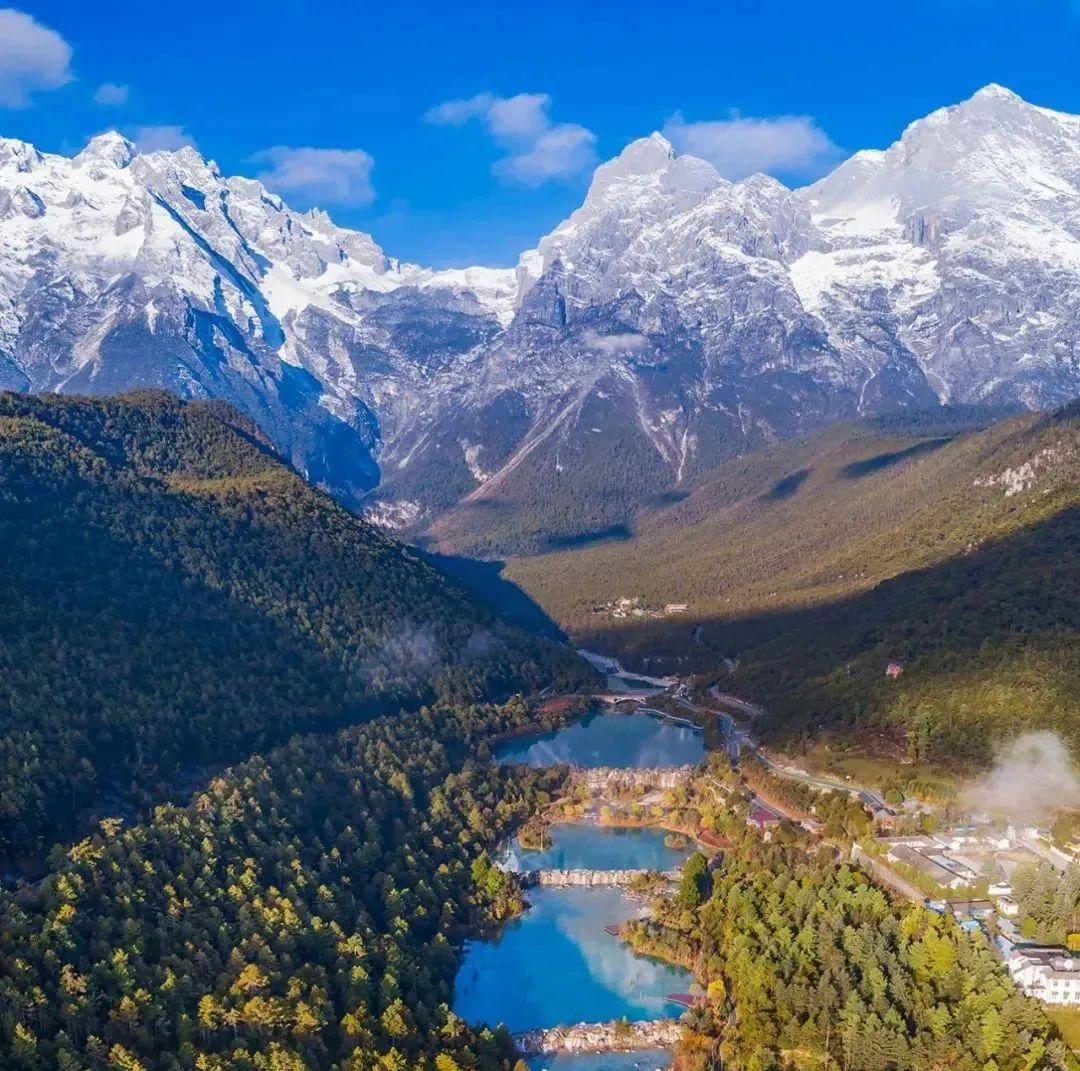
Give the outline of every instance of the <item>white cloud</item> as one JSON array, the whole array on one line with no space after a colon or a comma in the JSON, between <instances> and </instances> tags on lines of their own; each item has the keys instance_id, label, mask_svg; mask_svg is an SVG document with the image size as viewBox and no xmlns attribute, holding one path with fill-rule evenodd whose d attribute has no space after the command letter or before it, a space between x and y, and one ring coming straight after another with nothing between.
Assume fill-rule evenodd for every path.
<instances>
[{"instance_id":1,"label":"white cloud","mask_svg":"<svg viewBox=\"0 0 1080 1071\"><path fill-rule=\"evenodd\" d=\"M29 106L34 91L56 89L74 80L69 66L72 54L71 46L56 32L38 23L32 16L13 8L0 9L0 107L19 108Z\"/></svg>"},{"instance_id":2,"label":"white cloud","mask_svg":"<svg viewBox=\"0 0 1080 1071\"><path fill-rule=\"evenodd\" d=\"M360 205L370 204L376 196L370 177L375 160L362 149L324 149L309 147L274 146L256 154L250 159L271 165L269 169L259 173L259 178L270 188L281 193L298 193L325 203Z\"/></svg>"},{"instance_id":3,"label":"white cloud","mask_svg":"<svg viewBox=\"0 0 1080 1071\"><path fill-rule=\"evenodd\" d=\"M804 176L829 165L838 157L840 150L812 118L804 116L782 116L766 118L751 118L735 115L725 120L687 122L677 112L664 126L663 132L677 150L707 160L726 178L736 180L757 172L774 173L778 171Z\"/></svg>"},{"instance_id":4,"label":"white cloud","mask_svg":"<svg viewBox=\"0 0 1080 1071\"><path fill-rule=\"evenodd\" d=\"M596 164L595 135L580 124L552 122L549 113L551 99L548 94L518 94L512 97L499 97L490 93L482 93L470 98L445 102L430 109L425 116L426 121L438 125L461 126L473 119L482 121L488 133L506 154L493 165L493 172L505 180L529 186L537 186L549 180L568 177Z\"/></svg>"},{"instance_id":5,"label":"white cloud","mask_svg":"<svg viewBox=\"0 0 1080 1071\"><path fill-rule=\"evenodd\" d=\"M583 342L590 349L609 355L640 351L648 345L648 341L643 335L633 332L625 332L610 334L601 334L593 329L589 329L584 333Z\"/></svg>"},{"instance_id":6,"label":"white cloud","mask_svg":"<svg viewBox=\"0 0 1080 1071\"><path fill-rule=\"evenodd\" d=\"M107 82L98 87L93 98L97 104L107 106L119 106L127 103L129 96L129 86Z\"/></svg>"},{"instance_id":7,"label":"white cloud","mask_svg":"<svg viewBox=\"0 0 1080 1071\"><path fill-rule=\"evenodd\" d=\"M179 125L147 125L133 128L127 133L142 154L158 151L175 151L185 147L197 147L194 138Z\"/></svg>"}]
</instances>

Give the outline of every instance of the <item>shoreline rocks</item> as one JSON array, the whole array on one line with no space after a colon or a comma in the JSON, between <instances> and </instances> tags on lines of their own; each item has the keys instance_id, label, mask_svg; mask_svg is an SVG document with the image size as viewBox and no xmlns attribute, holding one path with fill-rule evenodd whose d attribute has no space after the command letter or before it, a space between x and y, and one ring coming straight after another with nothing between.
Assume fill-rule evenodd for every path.
<instances>
[{"instance_id":1,"label":"shoreline rocks","mask_svg":"<svg viewBox=\"0 0 1080 1071\"><path fill-rule=\"evenodd\" d=\"M584 785L592 792L600 792L610 789L627 791L636 788L670 789L690 781L696 769L693 765L678 766L628 768L610 767L599 767L579 770L575 775L575 780Z\"/></svg>"}]
</instances>

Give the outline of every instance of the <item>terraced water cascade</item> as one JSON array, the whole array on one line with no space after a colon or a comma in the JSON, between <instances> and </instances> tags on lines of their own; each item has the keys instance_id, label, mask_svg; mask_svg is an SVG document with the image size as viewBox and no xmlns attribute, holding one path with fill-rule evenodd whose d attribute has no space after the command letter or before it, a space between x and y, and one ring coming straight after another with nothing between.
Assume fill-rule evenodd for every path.
<instances>
[{"instance_id":1,"label":"terraced water cascade","mask_svg":"<svg viewBox=\"0 0 1080 1071\"><path fill-rule=\"evenodd\" d=\"M664 831L653 828L621 828L583 822L555 824L541 850L529 850L515 839L498 862L507 868L527 874L529 909L493 939L469 942L456 982L454 1010L469 1022L502 1023L519 1038L533 1071L650 1071L670 1064L671 1053L665 1048L677 1034L676 1022L683 1009L669 998L689 991L694 981L688 971L635 954L618 936L618 924L647 913L647 904L624 888L630 874L661 871L674 878L693 847L674 845ZM556 732L514 741L498 750L496 760L540 766L567 763L586 769L625 770L672 769L698 763L705 754L701 732L637 712L593 714ZM614 1025L621 1019L635 1025L631 1031ZM579 1051L584 1048L633 1051Z\"/></svg>"}]
</instances>

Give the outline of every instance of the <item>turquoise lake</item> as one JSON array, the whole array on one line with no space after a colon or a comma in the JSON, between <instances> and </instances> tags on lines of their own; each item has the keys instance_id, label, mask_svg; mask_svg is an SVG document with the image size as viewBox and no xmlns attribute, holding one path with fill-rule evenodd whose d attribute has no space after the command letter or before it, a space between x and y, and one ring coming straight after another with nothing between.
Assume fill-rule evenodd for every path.
<instances>
[{"instance_id":1,"label":"turquoise lake","mask_svg":"<svg viewBox=\"0 0 1080 1071\"><path fill-rule=\"evenodd\" d=\"M566 888L540 887L529 891L530 910L507 926L495 941L469 941L455 987L454 1010L470 1023L505 1024L512 1032L592 1021L605 1021L621 1018L639 1022L680 1013L665 997L688 990L692 979L687 971L634 955L619 938L606 932L605 927L637 916L641 905L616 888Z\"/></svg>"},{"instance_id":2,"label":"turquoise lake","mask_svg":"<svg viewBox=\"0 0 1080 1071\"><path fill-rule=\"evenodd\" d=\"M691 843L684 850L665 846L666 831L649 828L615 828L586 823L555 824L549 829L550 841L543 851L525 849L515 840L506 853L505 860L512 869L581 869L604 870L634 869L667 870L680 866L694 849Z\"/></svg>"},{"instance_id":3,"label":"turquoise lake","mask_svg":"<svg viewBox=\"0 0 1080 1071\"><path fill-rule=\"evenodd\" d=\"M585 768L606 767L630 768L695 764L701 761L705 752L702 734L696 730L680 726L643 713L604 713L594 713L555 732L515 740L498 749L495 755L497 761L526 764L538 767L567 763Z\"/></svg>"},{"instance_id":4,"label":"turquoise lake","mask_svg":"<svg viewBox=\"0 0 1080 1071\"><path fill-rule=\"evenodd\" d=\"M672 1053L662 1050L642 1050L627 1053L563 1054L554 1054L529 1057L526 1062L531 1071L655 1071L669 1067L672 1061Z\"/></svg>"}]
</instances>

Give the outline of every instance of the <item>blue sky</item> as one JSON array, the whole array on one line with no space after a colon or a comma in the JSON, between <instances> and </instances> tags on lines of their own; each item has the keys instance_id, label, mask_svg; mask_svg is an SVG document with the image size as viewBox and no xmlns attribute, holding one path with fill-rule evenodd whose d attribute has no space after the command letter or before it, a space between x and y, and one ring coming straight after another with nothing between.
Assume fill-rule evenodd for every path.
<instances>
[{"instance_id":1,"label":"blue sky","mask_svg":"<svg viewBox=\"0 0 1080 1071\"><path fill-rule=\"evenodd\" d=\"M889 145L908 122L939 106L962 100L988 81L1000 82L1035 103L1080 113L1080 80L1074 76L1080 35L1080 0L911 0L905 3L697 2L474 3L189 2L176 6L122 0L94 3L38 2L0 11L0 135L24 138L48 151L73 152L93 133L113 126L152 145L192 140L227 173L262 174L297 208L320 203L338 222L370 231L391 255L432 265L510 264L581 201L591 168L635 138L663 128L683 147L710 156L732 177L758 167L794 184L816 177L848 151Z\"/></svg>"}]
</instances>

